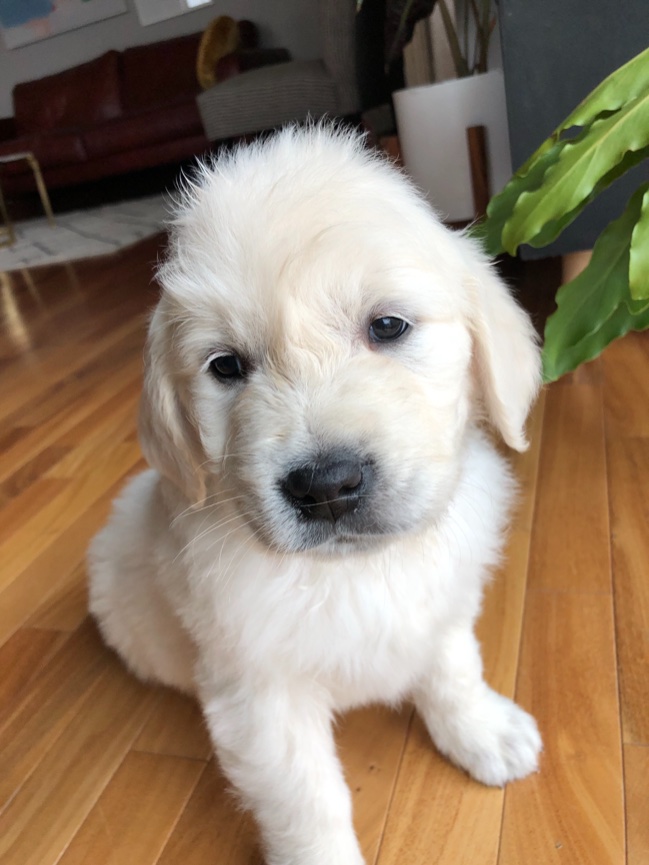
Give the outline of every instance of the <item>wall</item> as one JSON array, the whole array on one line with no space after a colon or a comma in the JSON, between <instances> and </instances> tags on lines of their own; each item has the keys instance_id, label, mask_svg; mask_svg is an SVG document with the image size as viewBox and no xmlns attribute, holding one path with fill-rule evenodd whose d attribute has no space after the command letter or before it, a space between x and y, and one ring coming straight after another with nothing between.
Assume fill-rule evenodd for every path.
<instances>
[{"instance_id":1,"label":"wall","mask_svg":"<svg viewBox=\"0 0 649 865\"><path fill-rule=\"evenodd\" d=\"M646 48L649 29L649 3L645 0L625 0L624 4L603 0L508 0L500 0L500 17L512 158L515 167L520 166L568 115L585 96L609 74ZM645 163L618 180L594 200L554 243L539 250L524 246L521 251L522 258L537 258L589 249L607 224L622 213L631 194L646 179L647 169Z\"/></svg>"},{"instance_id":2,"label":"wall","mask_svg":"<svg viewBox=\"0 0 649 865\"><path fill-rule=\"evenodd\" d=\"M216 15L227 14L238 19L251 19L259 27L262 44L269 47L287 47L295 59L308 59L318 56L319 43L317 7L319 0L217 0L210 6L146 27L141 26L132 0L127 0L128 13L19 48L9 51L0 43L0 118L14 114L11 95L15 83L34 79L68 68L95 57L109 49L122 49L133 45L154 42L202 30Z\"/></svg>"}]
</instances>

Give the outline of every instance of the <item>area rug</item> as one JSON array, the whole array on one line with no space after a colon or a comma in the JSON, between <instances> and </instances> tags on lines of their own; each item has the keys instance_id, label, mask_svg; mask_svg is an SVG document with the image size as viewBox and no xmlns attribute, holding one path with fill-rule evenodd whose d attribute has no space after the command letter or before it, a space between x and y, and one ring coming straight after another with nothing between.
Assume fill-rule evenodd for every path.
<instances>
[{"instance_id":1,"label":"area rug","mask_svg":"<svg viewBox=\"0 0 649 865\"><path fill-rule=\"evenodd\" d=\"M15 223L16 241L11 247L0 247L0 271L6 272L100 256L116 252L162 230L170 212L169 198L159 195L86 210L54 215L56 224L52 228L45 217Z\"/></svg>"}]
</instances>

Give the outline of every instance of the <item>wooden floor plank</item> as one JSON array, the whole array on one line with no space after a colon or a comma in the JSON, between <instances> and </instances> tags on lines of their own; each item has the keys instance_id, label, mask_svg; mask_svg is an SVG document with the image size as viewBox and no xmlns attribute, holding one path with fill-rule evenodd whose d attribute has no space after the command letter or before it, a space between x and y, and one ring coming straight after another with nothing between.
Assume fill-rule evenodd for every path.
<instances>
[{"instance_id":1,"label":"wooden floor plank","mask_svg":"<svg viewBox=\"0 0 649 865\"><path fill-rule=\"evenodd\" d=\"M28 778L7 804L0 817L0 864L5 865L54 865L74 836L124 758L151 710L151 692L125 671L116 659L106 656L106 666L55 747L49 749Z\"/></svg>"},{"instance_id":2,"label":"wooden floor plank","mask_svg":"<svg viewBox=\"0 0 649 865\"><path fill-rule=\"evenodd\" d=\"M97 461L97 454L103 452L112 443L126 441L134 428L141 388L139 382L134 382L107 404L101 407L100 418L95 416L88 418L80 425L62 437L62 441L71 447L69 452L46 472L46 478L75 478L94 473Z\"/></svg>"},{"instance_id":3,"label":"wooden floor plank","mask_svg":"<svg viewBox=\"0 0 649 865\"><path fill-rule=\"evenodd\" d=\"M26 627L16 632L13 637L0 647L0 728L10 706L15 705L18 698L29 686L33 680L65 641L65 636L52 631Z\"/></svg>"},{"instance_id":4,"label":"wooden floor plank","mask_svg":"<svg viewBox=\"0 0 649 865\"><path fill-rule=\"evenodd\" d=\"M7 503L23 493L28 492L30 487L42 478L47 471L71 451L71 446L55 445L45 445L24 462L19 464L14 464L15 468L11 472L0 484L0 508L4 509ZM4 519L4 513L0 512L0 516Z\"/></svg>"},{"instance_id":5,"label":"wooden floor plank","mask_svg":"<svg viewBox=\"0 0 649 865\"><path fill-rule=\"evenodd\" d=\"M142 458L139 446L136 442L115 441L107 444L102 451L96 453L92 473L68 479L51 479L63 485L45 505L18 526L11 536L0 543L0 560L2 567L0 574L0 591L5 588L59 537L71 521L75 521L121 478Z\"/></svg>"},{"instance_id":6,"label":"wooden floor plank","mask_svg":"<svg viewBox=\"0 0 649 865\"><path fill-rule=\"evenodd\" d=\"M155 865L162 850L205 766L203 762L166 756L131 752L126 757L56 865L116 865L120 863L139 865Z\"/></svg>"},{"instance_id":7,"label":"wooden floor plank","mask_svg":"<svg viewBox=\"0 0 649 865\"><path fill-rule=\"evenodd\" d=\"M421 720L416 717L407 743L378 858L378 865L399 865L403 863L424 863L433 862L437 865L492 865L496 862L503 797L503 790L486 787L472 780L436 752Z\"/></svg>"},{"instance_id":8,"label":"wooden floor plank","mask_svg":"<svg viewBox=\"0 0 649 865\"><path fill-rule=\"evenodd\" d=\"M210 862L232 865L263 865L263 859L255 827L250 815L239 808L224 778L212 760L206 767L188 803L176 825L156 865L205 865Z\"/></svg>"},{"instance_id":9,"label":"wooden floor plank","mask_svg":"<svg viewBox=\"0 0 649 865\"><path fill-rule=\"evenodd\" d=\"M615 598L616 632L620 671L620 690L624 741L628 743L649 744L649 582L646 575L649 555L649 400L639 397L645 390L649 375L649 341L646 334L634 334L612 345L603 358L605 390L605 421L611 518L613 579Z\"/></svg>"},{"instance_id":10,"label":"wooden floor plank","mask_svg":"<svg viewBox=\"0 0 649 865\"><path fill-rule=\"evenodd\" d=\"M7 587L0 592L0 645L7 639L41 607L70 582L74 571L85 558L89 541L105 521L110 509L112 501L124 484L124 476L120 478L111 486L75 520L70 518L61 532L38 556L34 557ZM134 473L143 467L143 461L138 459L129 471Z\"/></svg>"},{"instance_id":11,"label":"wooden floor plank","mask_svg":"<svg viewBox=\"0 0 649 865\"><path fill-rule=\"evenodd\" d=\"M51 503L52 499L69 487L69 478L39 478L18 496L10 501L1 511L2 520L0 524L0 552L3 545L13 542L14 537L30 520L34 518ZM5 559L0 574L0 590L3 586L3 576Z\"/></svg>"},{"instance_id":12,"label":"wooden floor plank","mask_svg":"<svg viewBox=\"0 0 649 865\"><path fill-rule=\"evenodd\" d=\"M624 742L649 745L649 452L649 439L627 439L614 436L608 439L608 467L610 486L613 567L617 645L620 668L620 689Z\"/></svg>"},{"instance_id":13,"label":"wooden floor plank","mask_svg":"<svg viewBox=\"0 0 649 865\"><path fill-rule=\"evenodd\" d=\"M352 793L355 827L366 862L371 865L377 858L409 728L412 711L409 705L398 712L382 707L374 707L349 713L340 720L336 738L339 755L344 768L346 779Z\"/></svg>"},{"instance_id":14,"label":"wooden floor plank","mask_svg":"<svg viewBox=\"0 0 649 865\"><path fill-rule=\"evenodd\" d=\"M74 438L70 444L66 439L72 430L77 430L77 441L89 419L100 423L104 413L109 414L114 404L119 404L139 387L141 376L140 359L130 361L121 369L117 369L106 379L105 371L99 371L106 381L81 389L73 398L69 393L69 388L63 388L59 401L54 405L45 403L38 406L39 412L48 415L44 418L21 415L16 426L12 426L8 434L9 443L5 451L5 457L0 464L0 477L2 481L2 489L8 492L14 487L19 487L18 492L25 487L24 473L39 477L38 467L43 461L42 454L58 448L69 453L74 444ZM15 481L16 474L22 483ZM59 460L51 460L52 465Z\"/></svg>"},{"instance_id":15,"label":"wooden floor plank","mask_svg":"<svg viewBox=\"0 0 649 865\"><path fill-rule=\"evenodd\" d=\"M605 403L607 434L611 437L619 436L649 438L649 401L646 397L649 366L649 339L645 333L629 333L626 337L611 344L602 357L605 386Z\"/></svg>"},{"instance_id":16,"label":"wooden floor plank","mask_svg":"<svg viewBox=\"0 0 649 865\"><path fill-rule=\"evenodd\" d=\"M646 865L649 861L649 747L643 746L625 745L624 752L627 819L628 855L627 865Z\"/></svg>"},{"instance_id":17,"label":"wooden floor plank","mask_svg":"<svg viewBox=\"0 0 649 865\"><path fill-rule=\"evenodd\" d=\"M518 500L513 513L513 521L503 559L503 564L486 588L482 614L479 619L476 632L481 644L485 677L492 687L506 696L513 697L522 627L537 479L542 436L545 402L545 393L542 393L535 407L528 426L529 449L525 453L509 455L516 478L520 486Z\"/></svg>"},{"instance_id":18,"label":"wooden floor plank","mask_svg":"<svg viewBox=\"0 0 649 865\"><path fill-rule=\"evenodd\" d=\"M597 363L592 363L588 380L563 381L549 388L546 393L544 430L540 456L539 477L543 479L544 490L537 504L534 517L534 533L530 554L530 589L612 592L608 543L596 543L600 539L607 539L609 531L602 397L600 385L592 381L598 370Z\"/></svg>"},{"instance_id":19,"label":"wooden floor plank","mask_svg":"<svg viewBox=\"0 0 649 865\"><path fill-rule=\"evenodd\" d=\"M519 865L525 861L540 865L560 862L564 865L625 865L623 787L612 606L610 597L598 593L536 592L528 594L516 700L536 717L545 743L539 774L507 787L499 865Z\"/></svg>"},{"instance_id":20,"label":"wooden floor plank","mask_svg":"<svg viewBox=\"0 0 649 865\"><path fill-rule=\"evenodd\" d=\"M191 698L170 689L159 688L156 692L153 708L149 719L135 743L133 748L149 753L189 758L207 761L212 756L212 748L208 733L199 707L196 701Z\"/></svg>"},{"instance_id":21,"label":"wooden floor plank","mask_svg":"<svg viewBox=\"0 0 649 865\"><path fill-rule=\"evenodd\" d=\"M82 367L96 360L102 363L106 361L100 356L107 351L120 346L126 335L142 333L143 321L139 320L127 320L116 332L110 331L98 339L84 351L78 350L74 343L65 343L60 346L55 346L48 354L47 363L42 363L38 369L27 368L18 375L0 375L0 388L4 389L7 395L2 401L0 419L6 424L8 417L24 409L31 403L35 407L55 384L74 377ZM53 371L48 373L48 367Z\"/></svg>"},{"instance_id":22,"label":"wooden floor plank","mask_svg":"<svg viewBox=\"0 0 649 865\"><path fill-rule=\"evenodd\" d=\"M29 687L20 691L15 698L3 705L0 720L0 810L11 800L48 751L68 727L107 663L95 628L89 625L82 628L67 640L45 666Z\"/></svg>"},{"instance_id":23,"label":"wooden floor plank","mask_svg":"<svg viewBox=\"0 0 649 865\"><path fill-rule=\"evenodd\" d=\"M85 562L80 562L69 575L69 579L65 579L56 585L51 593L40 602L36 611L25 623L27 628L36 628L73 633L80 627L87 615L88 609L88 598L87 571Z\"/></svg>"}]
</instances>

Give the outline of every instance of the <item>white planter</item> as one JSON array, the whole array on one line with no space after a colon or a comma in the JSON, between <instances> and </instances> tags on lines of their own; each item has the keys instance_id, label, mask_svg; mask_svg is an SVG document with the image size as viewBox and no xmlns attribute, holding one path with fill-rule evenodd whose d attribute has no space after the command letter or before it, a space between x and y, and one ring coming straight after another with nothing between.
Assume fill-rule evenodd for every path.
<instances>
[{"instance_id":1,"label":"white planter","mask_svg":"<svg viewBox=\"0 0 649 865\"><path fill-rule=\"evenodd\" d=\"M511 165L503 72L496 70L484 74L401 90L393 95L402 158L409 173L442 217L450 221L471 220L475 215L474 211L466 128L479 125L486 127L486 141L491 195L501 190L511 175Z\"/></svg>"}]
</instances>

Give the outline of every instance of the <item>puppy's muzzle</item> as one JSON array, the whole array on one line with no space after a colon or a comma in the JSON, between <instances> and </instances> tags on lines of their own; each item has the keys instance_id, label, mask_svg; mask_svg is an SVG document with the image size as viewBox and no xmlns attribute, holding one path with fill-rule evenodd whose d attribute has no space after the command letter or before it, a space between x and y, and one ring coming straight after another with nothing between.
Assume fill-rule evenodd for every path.
<instances>
[{"instance_id":1,"label":"puppy's muzzle","mask_svg":"<svg viewBox=\"0 0 649 865\"><path fill-rule=\"evenodd\" d=\"M375 475L372 465L355 458L339 454L332 454L291 470L281 484L281 491L292 507L304 518L310 521L324 521L333 524L346 514L352 514L358 510L363 500L369 496L374 485Z\"/></svg>"}]
</instances>

